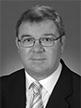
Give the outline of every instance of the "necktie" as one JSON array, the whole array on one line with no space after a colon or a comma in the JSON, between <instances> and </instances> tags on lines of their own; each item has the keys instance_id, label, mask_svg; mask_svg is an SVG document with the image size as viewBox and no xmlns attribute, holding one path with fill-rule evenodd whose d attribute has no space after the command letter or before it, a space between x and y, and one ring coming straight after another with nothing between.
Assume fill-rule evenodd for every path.
<instances>
[{"instance_id":1,"label":"necktie","mask_svg":"<svg viewBox=\"0 0 81 108\"><path fill-rule=\"evenodd\" d=\"M44 108L43 105L43 104L40 91L41 91L41 84L40 86L39 82L33 82L31 85L31 86L33 90L33 95L32 108Z\"/></svg>"}]
</instances>

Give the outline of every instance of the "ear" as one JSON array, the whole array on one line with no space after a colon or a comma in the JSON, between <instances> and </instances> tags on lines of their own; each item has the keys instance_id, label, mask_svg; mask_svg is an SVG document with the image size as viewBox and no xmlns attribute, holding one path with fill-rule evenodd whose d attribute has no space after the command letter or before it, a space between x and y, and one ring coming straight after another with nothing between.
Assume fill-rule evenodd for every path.
<instances>
[{"instance_id":1,"label":"ear","mask_svg":"<svg viewBox=\"0 0 81 108\"><path fill-rule=\"evenodd\" d=\"M66 38L67 37L63 36L61 42L61 53L63 53L65 44L66 42Z\"/></svg>"},{"instance_id":2,"label":"ear","mask_svg":"<svg viewBox=\"0 0 81 108\"><path fill-rule=\"evenodd\" d=\"M18 49L19 49L18 37L17 39L17 36L15 42Z\"/></svg>"}]
</instances>

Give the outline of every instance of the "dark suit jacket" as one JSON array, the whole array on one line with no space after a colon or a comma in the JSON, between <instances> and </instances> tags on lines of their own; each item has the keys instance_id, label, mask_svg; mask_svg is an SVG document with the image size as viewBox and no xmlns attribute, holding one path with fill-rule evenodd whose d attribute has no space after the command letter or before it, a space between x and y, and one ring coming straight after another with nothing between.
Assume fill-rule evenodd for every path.
<instances>
[{"instance_id":1,"label":"dark suit jacket","mask_svg":"<svg viewBox=\"0 0 81 108\"><path fill-rule=\"evenodd\" d=\"M69 69L66 66L62 60L61 59L62 67L63 65L62 70L62 71L59 79L53 91L47 104L46 108L80 108L80 76L74 73ZM26 104L26 93L25 95L26 91L25 80L25 76L24 69L20 69L22 70L19 70L10 75L1 77L1 108L25 108Z\"/></svg>"}]
</instances>

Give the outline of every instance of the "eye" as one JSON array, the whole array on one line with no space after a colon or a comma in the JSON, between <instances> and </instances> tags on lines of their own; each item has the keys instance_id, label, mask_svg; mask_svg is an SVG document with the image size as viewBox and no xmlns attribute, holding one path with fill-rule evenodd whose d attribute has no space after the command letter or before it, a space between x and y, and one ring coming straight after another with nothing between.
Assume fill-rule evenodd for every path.
<instances>
[{"instance_id":1,"label":"eye","mask_svg":"<svg viewBox=\"0 0 81 108\"><path fill-rule=\"evenodd\" d=\"M29 43L33 41L33 38L25 38L24 37L23 42Z\"/></svg>"},{"instance_id":2,"label":"eye","mask_svg":"<svg viewBox=\"0 0 81 108\"><path fill-rule=\"evenodd\" d=\"M48 38L50 37L42 39L46 42L48 42L52 41L52 38Z\"/></svg>"}]
</instances>

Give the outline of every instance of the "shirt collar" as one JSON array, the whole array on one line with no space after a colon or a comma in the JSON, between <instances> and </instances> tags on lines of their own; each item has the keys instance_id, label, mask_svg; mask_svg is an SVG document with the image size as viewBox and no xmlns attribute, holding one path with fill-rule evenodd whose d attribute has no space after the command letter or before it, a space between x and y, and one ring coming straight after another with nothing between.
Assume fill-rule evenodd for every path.
<instances>
[{"instance_id":1,"label":"shirt collar","mask_svg":"<svg viewBox=\"0 0 81 108\"><path fill-rule=\"evenodd\" d=\"M54 74L52 74L48 77L40 81L39 81L42 86L46 89L46 92L47 90L49 94L51 94L53 89L55 85L56 84L61 72L62 66L60 62L59 65L56 71L54 72L52 73Z\"/></svg>"},{"instance_id":2,"label":"shirt collar","mask_svg":"<svg viewBox=\"0 0 81 108\"><path fill-rule=\"evenodd\" d=\"M56 71L54 72L52 73L54 74L52 74L48 77L44 79L39 81L40 83L44 88L45 90L46 88L46 91L50 94L51 94L53 89L55 85L56 84L61 72L62 66L62 64L60 62L59 65ZM26 85L27 91L31 83L35 81L34 77L33 79L25 70L26 80Z\"/></svg>"},{"instance_id":3,"label":"shirt collar","mask_svg":"<svg viewBox=\"0 0 81 108\"><path fill-rule=\"evenodd\" d=\"M34 77L33 79L25 70L26 80L26 87L27 91L28 89L31 84L31 83L35 81Z\"/></svg>"}]
</instances>

